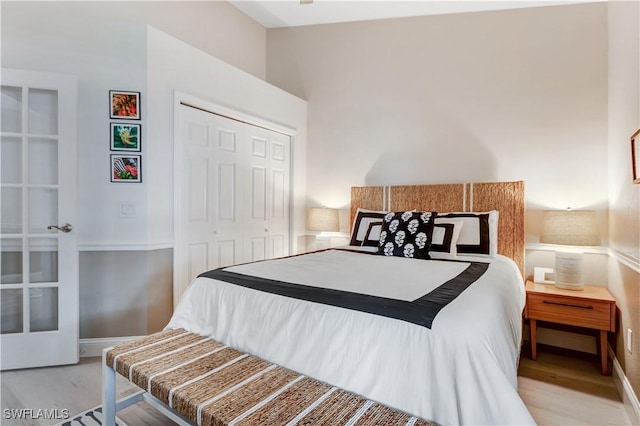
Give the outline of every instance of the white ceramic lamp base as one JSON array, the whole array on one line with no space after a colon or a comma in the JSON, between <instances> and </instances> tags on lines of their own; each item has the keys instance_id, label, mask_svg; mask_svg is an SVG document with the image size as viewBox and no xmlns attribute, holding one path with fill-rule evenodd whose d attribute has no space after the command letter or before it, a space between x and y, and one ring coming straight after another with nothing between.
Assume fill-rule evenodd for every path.
<instances>
[{"instance_id":1,"label":"white ceramic lamp base","mask_svg":"<svg viewBox=\"0 0 640 426\"><path fill-rule=\"evenodd\" d=\"M571 290L584 290L584 286L582 272L583 254L574 252L556 252L555 257L555 286L559 288Z\"/></svg>"}]
</instances>

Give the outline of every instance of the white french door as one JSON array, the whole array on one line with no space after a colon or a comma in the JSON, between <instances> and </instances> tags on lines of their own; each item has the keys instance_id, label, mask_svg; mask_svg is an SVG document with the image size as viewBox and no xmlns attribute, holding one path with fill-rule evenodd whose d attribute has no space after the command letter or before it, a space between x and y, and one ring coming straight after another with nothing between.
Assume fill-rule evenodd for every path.
<instances>
[{"instance_id":1,"label":"white french door","mask_svg":"<svg viewBox=\"0 0 640 426\"><path fill-rule=\"evenodd\" d=\"M0 187L1 192L0 213L0 344L1 348L0 369L4 370L74 363L78 362L78 256L76 230L72 229L76 218L76 120L77 82L74 76L2 68L1 82Z\"/></svg>"}]
</instances>

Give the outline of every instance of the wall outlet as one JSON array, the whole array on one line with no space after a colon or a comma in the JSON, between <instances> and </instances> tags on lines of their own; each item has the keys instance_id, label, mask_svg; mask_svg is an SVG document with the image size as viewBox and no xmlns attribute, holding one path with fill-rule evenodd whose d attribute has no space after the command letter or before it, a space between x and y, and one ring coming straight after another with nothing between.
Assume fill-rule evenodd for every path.
<instances>
[{"instance_id":1,"label":"wall outlet","mask_svg":"<svg viewBox=\"0 0 640 426\"><path fill-rule=\"evenodd\" d=\"M633 333L631 328L627 329L626 338L626 350L630 353L632 353L632 349Z\"/></svg>"}]
</instances>

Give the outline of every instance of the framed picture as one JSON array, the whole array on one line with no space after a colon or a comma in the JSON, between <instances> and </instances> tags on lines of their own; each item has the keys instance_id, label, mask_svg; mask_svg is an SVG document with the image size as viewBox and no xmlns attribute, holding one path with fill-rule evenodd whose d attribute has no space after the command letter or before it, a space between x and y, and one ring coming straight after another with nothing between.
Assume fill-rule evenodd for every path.
<instances>
[{"instance_id":1,"label":"framed picture","mask_svg":"<svg viewBox=\"0 0 640 426\"><path fill-rule=\"evenodd\" d=\"M111 182L129 182L134 183L141 182L141 155L111 154Z\"/></svg>"},{"instance_id":2,"label":"framed picture","mask_svg":"<svg viewBox=\"0 0 640 426\"><path fill-rule=\"evenodd\" d=\"M116 91L109 91L110 97L110 118L115 119L123 119L136 120L140 119L140 92Z\"/></svg>"},{"instance_id":3,"label":"framed picture","mask_svg":"<svg viewBox=\"0 0 640 426\"><path fill-rule=\"evenodd\" d=\"M640 128L631 137L632 164L633 182L636 184L640 184Z\"/></svg>"},{"instance_id":4,"label":"framed picture","mask_svg":"<svg viewBox=\"0 0 640 426\"><path fill-rule=\"evenodd\" d=\"M110 126L110 149L117 151L132 151L141 152L141 124L111 123Z\"/></svg>"}]
</instances>

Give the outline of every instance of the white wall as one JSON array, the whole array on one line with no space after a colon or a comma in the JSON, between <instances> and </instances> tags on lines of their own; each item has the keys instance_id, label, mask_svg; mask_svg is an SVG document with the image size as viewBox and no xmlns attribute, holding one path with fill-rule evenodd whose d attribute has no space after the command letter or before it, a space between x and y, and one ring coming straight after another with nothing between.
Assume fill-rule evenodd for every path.
<instances>
[{"instance_id":1,"label":"white wall","mask_svg":"<svg viewBox=\"0 0 640 426\"><path fill-rule=\"evenodd\" d=\"M117 243L130 244L147 238L142 221L146 213L146 203L137 202L137 219L120 220L117 213L118 200L144 200L145 184L110 184L109 143L109 89L140 91L146 86L146 65L145 61L146 39L144 28L130 23L107 21L97 22L83 19L71 9L53 4L2 3L2 65L7 67L65 73L78 75L78 163L68 165L78 169L78 190L79 200L78 223L74 224L80 245L111 244ZM75 22L72 28L59 23L68 20ZM145 130L145 114L143 108L142 129Z\"/></svg>"},{"instance_id":2,"label":"white wall","mask_svg":"<svg viewBox=\"0 0 640 426\"><path fill-rule=\"evenodd\" d=\"M75 74L79 76L79 220L77 225L80 247L96 250L161 248L170 247L173 239L172 217L173 89L180 90L299 130L294 144L295 179L293 188L296 200L304 200L306 168L306 106L305 102L271 86L253 75L226 63L184 42L150 27L149 32L153 38L147 41L147 26L120 20L129 9L138 22L145 16L148 21L163 22L162 17L172 9L161 1L155 10L136 2L119 4L56 2L2 3L2 57L4 66ZM140 91L142 95L142 184L114 184L109 181L109 126L108 93L110 89ZM136 218L120 218L118 212L119 202L135 202ZM304 230L304 207L294 218L294 226ZM253 58L262 56L265 48L248 51L245 45L245 57ZM180 7L186 10L195 6L195 12L205 13L198 2L188 2ZM233 7L226 5L233 15L240 13ZM74 21L73 28L59 23ZM184 38L190 33L175 31ZM245 34L241 29L236 29L237 34ZM235 39L229 32L226 37Z\"/></svg>"},{"instance_id":3,"label":"white wall","mask_svg":"<svg viewBox=\"0 0 640 426\"><path fill-rule=\"evenodd\" d=\"M2 66L73 74L79 76L78 123L78 165L78 183L79 205L77 229L81 250L147 249L147 222L159 220L156 210L147 206L149 185L155 185L147 167L152 165L147 157L148 148L156 146L148 124L147 115L151 93L147 92L146 23L152 23L173 32L175 36L218 54L255 75L263 76L266 37L264 28L225 2L2 2ZM110 184L109 143L109 120L108 94L111 89L142 92L142 184ZM120 218L118 212L119 202L135 202L136 218ZM151 240L163 247L170 247L173 237L159 238L151 236Z\"/></svg>"},{"instance_id":4,"label":"white wall","mask_svg":"<svg viewBox=\"0 0 640 426\"><path fill-rule=\"evenodd\" d=\"M294 184L295 202L301 206L294 220L294 226L304 229L304 205L306 149L306 103L255 77L264 75L266 41L264 28L225 2L57 2L2 2L1 66L78 75L78 162L67 166L78 168L78 222L73 224L82 251L80 265L81 330L83 338L136 335L157 331L171 314L171 266L171 248L173 241L172 213L173 89L179 89L299 129L294 145L295 165L299 171ZM110 183L109 114L108 93L112 89L142 92L142 183ZM120 218L118 212L118 202L135 203L136 218ZM173 32L171 37L147 26L149 22ZM235 67L211 56L212 51L233 63ZM178 38L200 46L208 52L196 49ZM143 320L113 320L114 316ZM102 304L94 309L85 309L96 303ZM119 276L123 281L112 283Z\"/></svg>"}]
</instances>

